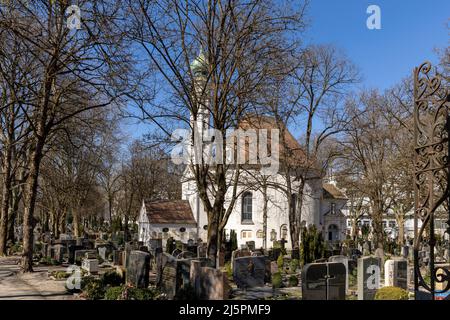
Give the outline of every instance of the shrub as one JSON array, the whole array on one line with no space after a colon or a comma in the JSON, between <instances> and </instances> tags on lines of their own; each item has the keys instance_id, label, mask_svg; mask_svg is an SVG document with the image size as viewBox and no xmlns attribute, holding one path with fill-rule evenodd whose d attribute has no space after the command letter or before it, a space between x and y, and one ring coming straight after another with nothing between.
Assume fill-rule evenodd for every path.
<instances>
[{"instance_id":1,"label":"shrub","mask_svg":"<svg viewBox=\"0 0 450 320\"><path fill-rule=\"evenodd\" d=\"M375 300L408 300L409 295L407 291L401 288L395 287L384 287L377 290L377 291L375 295Z\"/></svg>"},{"instance_id":2,"label":"shrub","mask_svg":"<svg viewBox=\"0 0 450 320\"><path fill-rule=\"evenodd\" d=\"M296 272L296 271L299 266L299 260L297 259L292 259L290 263L290 268L291 272L294 272L292 273Z\"/></svg>"},{"instance_id":3,"label":"shrub","mask_svg":"<svg viewBox=\"0 0 450 320\"><path fill-rule=\"evenodd\" d=\"M235 231L236 230L231 230L230 233L231 250L232 251L236 250L238 248L237 235Z\"/></svg>"},{"instance_id":4,"label":"shrub","mask_svg":"<svg viewBox=\"0 0 450 320\"><path fill-rule=\"evenodd\" d=\"M233 274L232 270L232 266L231 262L226 262L224 268L225 266L226 275L227 273L228 278L232 278Z\"/></svg>"},{"instance_id":5,"label":"shrub","mask_svg":"<svg viewBox=\"0 0 450 320\"><path fill-rule=\"evenodd\" d=\"M280 254L277 260L277 264L279 269L282 270L284 266L284 259L283 255Z\"/></svg>"},{"instance_id":6,"label":"shrub","mask_svg":"<svg viewBox=\"0 0 450 320\"><path fill-rule=\"evenodd\" d=\"M159 293L155 289L147 288L139 289L141 288L132 288L129 290L129 294L128 298L131 300L153 300L157 297ZM190 296L190 299L192 299L192 296Z\"/></svg>"},{"instance_id":7,"label":"shrub","mask_svg":"<svg viewBox=\"0 0 450 320\"><path fill-rule=\"evenodd\" d=\"M154 288L136 288L129 285L123 285L119 287L112 287L107 290L105 294L105 299L110 300L155 300L159 298L160 294L158 290Z\"/></svg>"},{"instance_id":8,"label":"shrub","mask_svg":"<svg viewBox=\"0 0 450 320\"><path fill-rule=\"evenodd\" d=\"M20 243L17 243L13 244L10 248L10 254L12 254L21 253L23 248L21 244Z\"/></svg>"},{"instance_id":9,"label":"shrub","mask_svg":"<svg viewBox=\"0 0 450 320\"><path fill-rule=\"evenodd\" d=\"M55 271L51 272L51 274L54 278L59 279L66 279L70 277L71 273L70 273L63 271Z\"/></svg>"},{"instance_id":10,"label":"shrub","mask_svg":"<svg viewBox=\"0 0 450 320\"><path fill-rule=\"evenodd\" d=\"M102 275L101 280L104 286L108 286L115 287L122 285L124 282L123 278L117 272L113 271L108 271Z\"/></svg>"},{"instance_id":11,"label":"shrub","mask_svg":"<svg viewBox=\"0 0 450 320\"><path fill-rule=\"evenodd\" d=\"M105 288L102 283L103 282L99 279L91 279L85 286L83 291L87 299L92 300L99 300L104 298L105 294Z\"/></svg>"},{"instance_id":12,"label":"shrub","mask_svg":"<svg viewBox=\"0 0 450 320\"><path fill-rule=\"evenodd\" d=\"M299 281L297 277L298 276L292 275L291 275L288 280L289 286L292 287L298 286Z\"/></svg>"},{"instance_id":13,"label":"shrub","mask_svg":"<svg viewBox=\"0 0 450 320\"><path fill-rule=\"evenodd\" d=\"M272 287L275 288L273 289L282 287L282 276L280 272L279 272L272 274Z\"/></svg>"},{"instance_id":14,"label":"shrub","mask_svg":"<svg viewBox=\"0 0 450 320\"><path fill-rule=\"evenodd\" d=\"M304 227L302 231L302 237L303 241L301 243L301 260L302 266L324 257L325 246L321 232L317 230L316 226L313 225L308 227Z\"/></svg>"},{"instance_id":15,"label":"shrub","mask_svg":"<svg viewBox=\"0 0 450 320\"><path fill-rule=\"evenodd\" d=\"M105 300L119 300L121 297L122 293L124 289L122 286L119 286L115 287L111 287L106 290L105 295Z\"/></svg>"}]
</instances>

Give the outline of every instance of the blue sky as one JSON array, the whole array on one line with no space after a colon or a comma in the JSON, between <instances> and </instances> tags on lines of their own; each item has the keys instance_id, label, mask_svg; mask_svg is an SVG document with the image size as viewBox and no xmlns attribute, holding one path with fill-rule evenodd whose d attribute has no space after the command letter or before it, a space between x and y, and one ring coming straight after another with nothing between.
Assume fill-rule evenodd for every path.
<instances>
[{"instance_id":1,"label":"blue sky","mask_svg":"<svg viewBox=\"0 0 450 320\"><path fill-rule=\"evenodd\" d=\"M410 74L414 67L426 60L437 62L437 57L434 48L443 48L450 45L450 32L447 26L450 22L450 0L311 0L310 6L308 10L309 26L305 36L305 43L326 44L332 44L343 50L353 63L358 66L363 77L360 87L385 89L391 87ZM369 5L378 5L381 10L381 30L369 30L365 24L369 16L366 12ZM129 133L131 137L138 138L151 127L147 124L135 124L125 125L124 130Z\"/></svg>"},{"instance_id":2,"label":"blue sky","mask_svg":"<svg viewBox=\"0 0 450 320\"><path fill-rule=\"evenodd\" d=\"M450 45L450 31L446 27L450 20L450 0L445 0L311 0L309 11L310 26L306 41L314 43L329 43L341 48L360 69L364 77L362 86L385 89L395 84L411 73L413 68L425 60L437 61L436 55L433 51L434 48L443 48ZM369 5L378 5L381 10L381 30L369 30L366 26L366 21L369 16L366 12Z\"/></svg>"}]
</instances>

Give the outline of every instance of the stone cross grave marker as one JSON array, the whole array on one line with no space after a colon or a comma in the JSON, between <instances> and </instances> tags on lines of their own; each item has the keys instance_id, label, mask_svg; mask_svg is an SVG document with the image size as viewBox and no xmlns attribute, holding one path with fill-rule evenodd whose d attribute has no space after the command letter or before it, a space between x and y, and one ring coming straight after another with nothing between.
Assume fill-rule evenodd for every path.
<instances>
[{"instance_id":1,"label":"stone cross grave marker","mask_svg":"<svg viewBox=\"0 0 450 320\"><path fill-rule=\"evenodd\" d=\"M349 271L348 257L343 255L337 255L335 256L330 256L332 257L328 258L328 262L330 262L343 263L346 269L345 278L345 289L347 294L348 292L349 283L348 279Z\"/></svg>"},{"instance_id":2,"label":"stone cross grave marker","mask_svg":"<svg viewBox=\"0 0 450 320\"><path fill-rule=\"evenodd\" d=\"M305 265L302 272L302 300L345 300L345 281L346 269L344 263L334 262L326 262L324 263L313 263Z\"/></svg>"}]
</instances>

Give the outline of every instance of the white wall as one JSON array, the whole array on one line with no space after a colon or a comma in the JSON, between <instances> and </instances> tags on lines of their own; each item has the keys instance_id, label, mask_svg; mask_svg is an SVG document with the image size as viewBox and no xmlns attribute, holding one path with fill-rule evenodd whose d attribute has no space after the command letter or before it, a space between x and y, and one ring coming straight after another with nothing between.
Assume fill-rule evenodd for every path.
<instances>
[{"instance_id":1,"label":"white wall","mask_svg":"<svg viewBox=\"0 0 450 320\"><path fill-rule=\"evenodd\" d=\"M259 231L263 232L263 193L259 190L250 190L253 195L253 224L243 224L241 220L242 206L242 193L238 198L235 203L233 210L229 218L225 229L228 234L231 230L235 230L237 234L238 246L244 245L248 241L255 241L256 248L263 247L263 238L257 236ZM270 187L267 189L268 195L267 230L267 248L273 247L270 238L271 231L275 229L277 240L281 240L281 229L283 225L287 226L286 248L291 248L289 227L288 204L284 191ZM314 224L321 230L321 224L320 205L322 193L322 181L319 179L308 181L305 188L305 196L303 201L302 220L305 220L307 224ZM187 170L184 175L182 186L182 198L188 200L191 206L196 221L198 221L200 238L205 242L207 239L207 231L202 228L208 224L206 213L196 191L196 183L192 180L190 172ZM270 178L270 182L279 185L286 185L283 175L275 175ZM248 181L247 185L251 185L253 178L246 172L241 173L240 181ZM226 195L225 208L229 205L231 200L233 189L229 188ZM249 231L252 235L247 238L242 237L244 230L247 236ZM293 182L293 188L294 192L298 187L298 183ZM238 187L237 194L241 193L245 187Z\"/></svg>"}]
</instances>

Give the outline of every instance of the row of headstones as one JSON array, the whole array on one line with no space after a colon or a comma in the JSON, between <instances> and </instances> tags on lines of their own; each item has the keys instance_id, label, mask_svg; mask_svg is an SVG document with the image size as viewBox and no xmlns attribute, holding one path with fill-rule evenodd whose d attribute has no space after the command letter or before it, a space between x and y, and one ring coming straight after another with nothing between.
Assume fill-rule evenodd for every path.
<instances>
[{"instance_id":1,"label":"row of headstones","mask_svg":"<svg viewBox=\"0 0 450 320\"><path fill-rule=\"evenodd\" d=\"M302 274L302 298L305 300L344 300L348 291L348 259L342 255L329 258L328 262L322 263L314 263L306 265L303 269ZM371 256L359 258L357 264L358 300L373 300L376 292L381 286L381 258ZM396 260L387 260L384 265L385 271L385 286L393 286L408 290L408 264L406 259L398 259Z\"/></svg>"},{"instance_id":2,"label":"row of headstones","mask_svg":"<svg viewBox=\"0 0 450 320\"><path fill-rule=\"evenodd\" d=\"M59 263L63 263L65 259L70 264L78 264L90 274L94 274L98 273L99 265L99 258L106 262L114 248L113 244L109 243L93 241L89 239L83 238L72 239L71 237L65 235L61 235L59 240L55 241L51 240L42 244L42 255L51 258Z\"/></svg>"},{"instance_id":3,"label":"row of headstones","mask_svg":"<svg viewBox=\"0 0 450 320\"><path fill-rule=\"evenodd\" d=\"M161 289L161 292L165 293L168 299L173 299L178 297L181 291L191 289L195 297L190 296L190 299L219 300L226 300L229 296L230 288L226 274L219 270L211 267L211 263L209 259L205 258L199 258L177 259L173 256L169 254L161 252L156 257L157 264L156 281L157 288Z\"/></svg>"}]
</instances>

